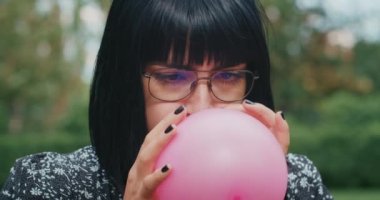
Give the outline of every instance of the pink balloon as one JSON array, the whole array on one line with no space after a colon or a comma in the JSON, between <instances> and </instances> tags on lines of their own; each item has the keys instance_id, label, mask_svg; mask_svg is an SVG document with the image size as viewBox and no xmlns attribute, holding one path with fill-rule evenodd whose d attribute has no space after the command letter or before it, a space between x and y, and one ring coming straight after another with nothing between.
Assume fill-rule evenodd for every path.
<instances>
[{"instance_id":1,"label":"pink balloon","mask_svg":"<svg viewBox=\"0 0 380 200\"><path fill-rule=\"evenodd\" d=\"M161 154L156 164L156 169L170 163L172 167L171 175L156 189L156 196L161 200L282 200L285 196L287 185L287 168L284 154L272 133L261 123L256 119L243 112L229 109L208 109L192 114L177 126L177 134Z\"/></svg>"}]
</instances>

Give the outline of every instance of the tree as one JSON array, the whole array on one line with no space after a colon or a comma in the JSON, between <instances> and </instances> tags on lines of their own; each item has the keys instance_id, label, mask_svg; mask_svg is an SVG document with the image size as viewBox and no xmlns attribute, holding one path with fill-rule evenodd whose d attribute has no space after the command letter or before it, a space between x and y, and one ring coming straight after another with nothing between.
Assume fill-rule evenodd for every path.
<instances>
[{"instance_id":1,"label":"tree","mask_svg":"<svg viewBox=\"0 0 380 200\"><path fill-rule=\"evenodd\" d=\"M306 119L313 115L321 101L335 92L345 90L352 93L359 94L367 94L374 90L373 84L373 80L363 73L359 74L357 72L363 65L353 62L359 58L367 57L363 50L359 51L355 46L351 47L347 47L336 44L334 37L341 37L340 29L344 28L345 24L333 27L324 27L320 24L326 23L328 20L322 7L318 4L312 7L306 9L299 6L295 0L264 0L263 3L270 22L269 27L269 36L270 52L273 68L273 87L277 102L275 103L282 109L291 110L299 115L301 119ZM372 61L372 72L376 71Z\"/></svg>"},{"instance_id":2,"label":"tree","mask_svg":"<svg viewBox=\"0 0 380 200\"><path fill-rule=\"evenodd\" d=\"M0 38L2 38L0 45L0 101L1 119L0 128L2 132L17 133L25 131L38 131L51 128L56 124L62 114L68 106L70 95L77 93L83 86L81 79L81 72L83 64L83 50L80 43L78 45L69 47L65 45L65 32L61 23L61 9L57 1L49 1L49 5L48 9L41 9L41 1L31 0L27 1L4 1L0 3L0 23L2 27L0 30ZM66 52L72 50L67 48L72 48L77 49L76 53L77 57L71 58L65 57Z\"/></svg>"}]
</instances>

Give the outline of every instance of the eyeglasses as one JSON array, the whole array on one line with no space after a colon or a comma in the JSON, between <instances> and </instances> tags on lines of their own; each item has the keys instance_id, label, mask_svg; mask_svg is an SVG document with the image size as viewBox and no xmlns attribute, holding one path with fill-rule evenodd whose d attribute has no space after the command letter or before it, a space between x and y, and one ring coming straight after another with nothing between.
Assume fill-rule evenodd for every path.
<instances>
[{"instance_id":1,"label":"eyeglasses","mask_svg":"<svg viewBox=\"0 0 380 200\"><path fill-rule=\"evenodd\" d=\"M150 72L145 72L142 76L149 78L148 85L150 95L159 100L170 102L178 101L186 98L193 92L197 85L199 80L206 80L208 87L214 96L218 99L225 102L231 102L243 100L251 91L255 80L260 77L248 70L227 70L209 71L209 77L197 77L200 72L206 73L205 71L185 70L173 68L166 68L164 69L160 69Z\"/></svg>"}]
</instances>

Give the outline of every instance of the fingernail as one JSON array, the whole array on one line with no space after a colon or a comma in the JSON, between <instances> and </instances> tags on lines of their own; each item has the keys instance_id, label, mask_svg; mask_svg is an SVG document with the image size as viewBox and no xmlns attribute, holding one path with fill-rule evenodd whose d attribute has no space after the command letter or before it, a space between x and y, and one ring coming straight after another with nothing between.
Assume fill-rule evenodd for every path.
<instances>
[{"instance_id":1,"label":"fingernail","mask_svg":"<svg viewBox=\"0 0 380 200\"><path fill-rule=\"evenodd\" d=\"M247 99L246 99L243 101L247 104L248 104L252 105L256 103L254 102L253 102Z\"/></svg>"},{"instance_id":2,"label":"fingernail","mask_svg":"<svg viewBox=\"0 0 380 200\"><path fill-rule=\"evenodd\" d=\"M167 134L173 130L173 125L170 125L165 129L164 133Z\"/></svg>"},{"instance_id":3,"label":"fingernail","mask_svg":"<svg viewBox=\"0 0 380 200\"><path fill-rule=\"evenodd\" d=\"M180 113L184 110L184 106L182 105L176 109L174 113L174 114L178 115Z\"/></svg>"},{"instance_id":4,"label":"fingernail","mask_svg":"<svg viewBox=\"0 0 380 200\"><path fill-rule=\"evenodd\" d=\"M166 173L169 169L170 168L166 165L162 167L161 170L162 173Z\"/></svg>"},{"instance_id":5,"label":"fingernail","mask_svg":"<svg viewBox=\"0 0 380 200\"><path fill-rule=\"evenodd\" d=\"M285 116L283 111L281 111L281 116L285 121Z\"/></svg>"}]
</instances>

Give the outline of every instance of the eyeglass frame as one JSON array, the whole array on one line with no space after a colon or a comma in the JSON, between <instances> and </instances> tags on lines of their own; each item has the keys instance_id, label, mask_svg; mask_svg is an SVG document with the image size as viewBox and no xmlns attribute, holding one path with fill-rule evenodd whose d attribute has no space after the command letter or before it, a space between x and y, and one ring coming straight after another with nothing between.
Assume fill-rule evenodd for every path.
<instances>
[{"instance_id":1,"label":"eyeglass frame","mask_svg":"<svg viewBox=\"0 0 380 200\"><path fill-rule=\"evenodd\" d=\"M156 69L158 70L154 70L151 72L144 72L142 73L143 77L148 78L148 90L150 95L156 99L157 99L164 102L176 102L185 99L191 95L194 91L194 89L197 85L199 80L207 80L207 85L209 90L210 90L214 97L223 102L235 102L243 100L244 98L248 96L251 91L252 91L255 80L259 79L259 75L256 73L249 70L244 69L218 70L205 71L201 70L197 70L179 69L178 70L190 71L196 73L197 80L196 78L190 85L190 91L188 94L181 98L174 100L167 100L161 99L157 97L152 93L150 85L150 80L153 76L152 75L157 71L163 70L161 69ZM216 95L215 94L212 88L212 77L218 72L222 72L225 71L232 71L243 72L248 73L252 75L252 82L250 85L249 89L241 99L228 101L221 99ZM211 73L209 76L205 77L200 77L199 79L197 72L206 72Z\"/></svg>"}]
</instances>

